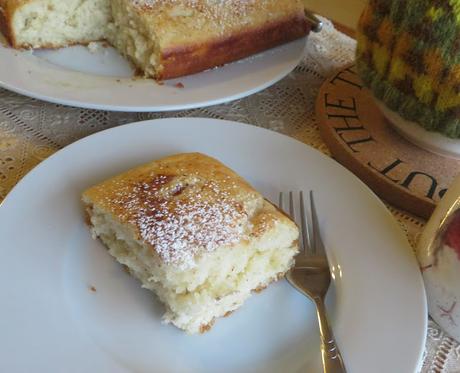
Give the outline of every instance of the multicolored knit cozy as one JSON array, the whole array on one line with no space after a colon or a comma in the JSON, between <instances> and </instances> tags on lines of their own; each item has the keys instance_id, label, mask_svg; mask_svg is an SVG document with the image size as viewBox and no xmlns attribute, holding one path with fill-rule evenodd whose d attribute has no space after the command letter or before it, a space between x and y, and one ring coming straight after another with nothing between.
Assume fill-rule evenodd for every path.
<instances>
[{"instance_id":1,"label":"multicolored knit cozy","mask_svg":"<svg viewBox=\"0 0 460 373\"><path fill-rule=\"evenodd\" d=\"M405 119L416 122L428 130L440 132L449 137L460 138L460 0L370 0L360 19L358 34L357 64L359 73L365 85L391 109L397 112Z\"/></svg>"}]
</instances>

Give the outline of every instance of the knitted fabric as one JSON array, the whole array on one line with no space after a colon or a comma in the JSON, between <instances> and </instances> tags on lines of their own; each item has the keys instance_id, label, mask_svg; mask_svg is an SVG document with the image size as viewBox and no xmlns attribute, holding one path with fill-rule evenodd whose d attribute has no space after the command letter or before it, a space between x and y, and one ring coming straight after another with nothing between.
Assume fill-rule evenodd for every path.
<instances>
[{"instance_id":1,"label":"knitted fabric","mask_svg":"<svg viewBox=\"0 0 460 373\"><path fill-rule=\"evenodd\" d=\"M436 131L452 138L460 138L460 0L370 0L360 19L358 30L357 67L365 86L369 88L377 98L384 102L389 108L397 112L404 118L417 123L430 131Z\"/></svg>"}]
</instances>

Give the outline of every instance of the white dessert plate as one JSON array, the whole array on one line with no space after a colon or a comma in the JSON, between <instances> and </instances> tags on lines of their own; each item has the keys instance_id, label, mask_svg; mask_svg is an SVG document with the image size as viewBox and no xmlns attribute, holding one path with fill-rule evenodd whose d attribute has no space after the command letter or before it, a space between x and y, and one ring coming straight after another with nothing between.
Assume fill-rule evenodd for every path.
<instances>
[{"instance_id":1,"label":"white dessert plate","mask_svg":"<svg viewBox=\"0 0 460 373\"><path fill-rule=\"evenodd\" d=\"M135 111L140 112L181 110L218 104L241 98L262 90L278 81L294 69L302 57L306 41L305 37L295 41L228 65L189 76L166 81L161 85L150 79L133 78L133 72L128 62L118 54L115 49L108 47L95 48L92 53L87 47L77 46L55 50L19 51L10 48L0 43L0 86L27 96L55 103L86 108L119 111Z\"/></svg>"},{"instance_id":2,"label":"white dessert plate","mask_svg":"<svg viewBox=\"0 0 460 373\"><path fill-rule=\"evenodd\" d=\"M128 125L97 133L68 146L40 164L19 183L0 206L0 291L3 305L0 309L0 371L5 372L190 372L320 372L319 338L314 309L311 303L282 280L253 296L230 317L219 319L211 330L203 335L189 336L172 326L161 324L162 306L111 258L101 243L91 239L80 203L80 194L87 187L117 173L147 161L175 153L198 151L216 157L245 177L268 198L275 199L280 190L314 190L322 231L336 278L328 302L334 330L350 373L414 372L420 367L427 326L427 309L423 283L415 257L400 227L377 197L359 180L333 160L296 140L264 129L232 122L204 119L165 119Z\"/></svg>"}]
</instances>

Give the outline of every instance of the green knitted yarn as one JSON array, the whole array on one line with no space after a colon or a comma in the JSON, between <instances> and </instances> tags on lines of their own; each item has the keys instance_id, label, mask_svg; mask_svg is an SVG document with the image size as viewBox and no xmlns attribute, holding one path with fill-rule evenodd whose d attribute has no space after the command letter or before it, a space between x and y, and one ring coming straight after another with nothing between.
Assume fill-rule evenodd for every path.
<instances>
[{"instance_id":1,"label":"green knitted yarn","mask_svg":"<svg viewBox=\"0 0 460 373\"><path fill-rule=\"evenodd\" d=\"M399 113L403 118L417 123L430 131L436 131L452 138L460 138L460 0L371 0L361 16L358 32L357 67L365 86L369 88L377 98L384 102L390 109Z\"/></svg>"}]
</instances>

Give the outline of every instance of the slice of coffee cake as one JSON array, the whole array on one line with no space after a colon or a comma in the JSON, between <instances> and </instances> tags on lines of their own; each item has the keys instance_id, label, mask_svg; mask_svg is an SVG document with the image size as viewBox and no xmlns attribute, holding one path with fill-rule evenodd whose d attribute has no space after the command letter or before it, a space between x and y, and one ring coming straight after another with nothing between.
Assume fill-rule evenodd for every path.
<instances>
[{"instance_id":1,"label":"slice of coffee cake","mask_svg":"<svg viewBox=\"0 0 460 373\"><path fill-rule=\"evenodd\" d=\"M234 172L213 158L197 153L170 156L133 169L90 188L82 194L94 237L99 237L118 261L128 267L130 273L142 282L142 286L155 292L167 308L163 319L190 333L203 332L211 327L215 318L223 316L236 309L250 296L252 290L262 289L288 271L298 250L298 228L293 222Z\"/></svg>"}]
</instances>

